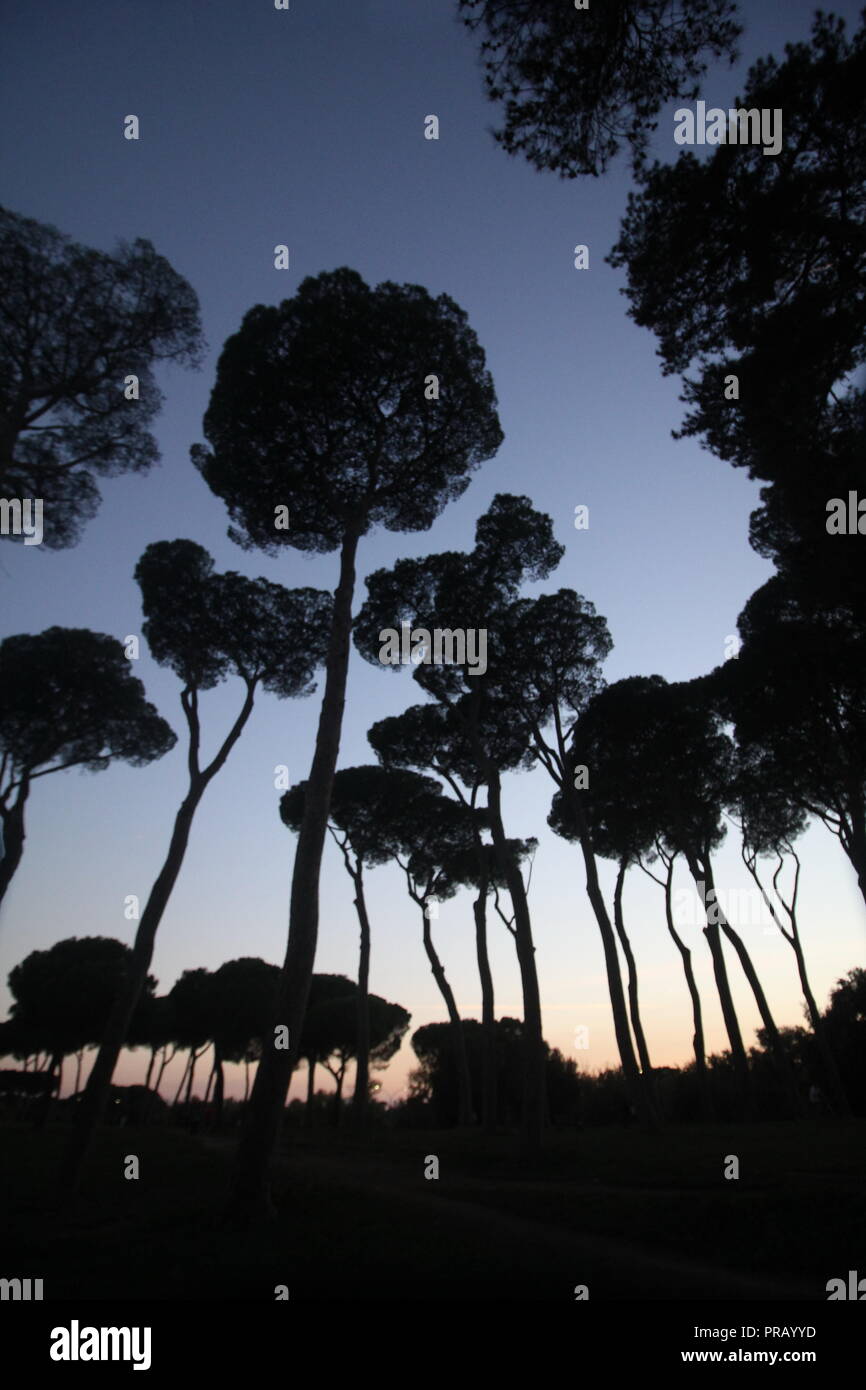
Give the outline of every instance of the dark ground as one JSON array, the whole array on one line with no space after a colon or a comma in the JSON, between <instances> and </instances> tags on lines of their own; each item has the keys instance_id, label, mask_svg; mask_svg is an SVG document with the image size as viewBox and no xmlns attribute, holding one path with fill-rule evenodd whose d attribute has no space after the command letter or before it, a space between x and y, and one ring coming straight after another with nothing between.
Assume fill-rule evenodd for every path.
<instances>
[{"instance_id":1,"label":"dark ground","mask_svg":"<svg viewBox=\"0 0 866 1390\"><path fill-rule=\"evenodd\" d=\"M377 1129L364 1136L347 1128L292 1132L284 1144L275 1192L280 1210L277 1221L239 1236L217 1225L236 1139L164 1128L105 1130L75 1214L56 1218L47 1206L66 1130L5 1123L0 1130L0 1188L3 1203L1 1276L43 1277L45 1298L273 1299L275 1285L287 1284L291 1299L520 1298L573 1301L575 1285L586 1284L592 1299L795 1298L826 1300L826 1281L862 1267L866 1254L866 1121L845 1125L823 1117L800 1125L769 1123L745 1126L672 1126L658 1136L616 1127L552 1133L544 1160L532 1167L518 1157L513 1137ZM123 1178L124 1158L133 1153L140 1159L140 1179ZM425 1156L439 1156L440 1180L424 1179ZM726 1155L740 1157L740 1179L723 1178Z\"/></svg>"}]
</instances>

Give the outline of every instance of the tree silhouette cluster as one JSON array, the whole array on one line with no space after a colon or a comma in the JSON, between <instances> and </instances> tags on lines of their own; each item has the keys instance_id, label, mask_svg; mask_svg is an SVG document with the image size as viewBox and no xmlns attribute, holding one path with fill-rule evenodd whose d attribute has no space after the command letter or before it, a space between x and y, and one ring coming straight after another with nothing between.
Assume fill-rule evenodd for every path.
<instances>
[{"instance_id":1,"label":"tree silhouette cluster","mask_svg":"<svg viewBox=\"0 0 866 1390\"><path fill-rule=\"evenodd\" d=\"M155 977L148 976L126 1036L127 1046L151 1050L144 1085L157 1095L164 1071L178 1053L188 1053L175 1100L190 1102L198 1060L212 1048L211 1072L205 1096L212 1097L215 1123L222 1117L225 1095L225 1063L244 1063L248 1083L250 1064L259 1060L267 1040L279 970L259 958L247 957L226 962L213 972L200 967L183 971L167 995L157 995ZM0 1025L0 1056L12 1056L61 1083L64 1057L77 1055L75 1093L79 1091L83 1051L100 1044L131 953L120 941L103 937L72 938L62 940L46 951L34 951L10 972L8 984L14 1000L9 1020ZM359 1054L357 984L343 975L315 975L300 1050L309 1072L308 1105L312 1099L316 1065L323 1065L336 1080L335 1114L338 1118L345 1069ZM379 1071L393 1058L410 1023L410 1015L401 1007L372 994L368 1000L367 1063Z\"/></svg>"},{"instance_id":2,"label":"tree silhouette cluster","mask_svg":"<svg viewBox=\"0 0 866 1390\"><path fill-rule=\"evenodd\" d=\"M866 20L850 39L841 20L819 13L810 39L751 67L739 107L785 110L785 143L777 158L749 145L648 164L648 140L665 102L693 97L710 58L733 57L739 26L730 0L618 0L581 9L549 0L459 0L465 25L479 31L488 97L503 106L502 146L563 177L598 176L626 144L637 180L609 263L625 271L631 318L656 333L663 372L681 374L687 414L680 432L764 484L750 539L777 571L743 607L737 657L687 681L640 674L607 685L603 667L613 645L605 618L575 589L540 592L564 556L550 519L524 495L498 492L477 522L472 547L403 558L366 576L366 597L356 606L357 566L373 531L426 532L503 442L493 381L466 312L447 295L387 281L373 288L347 266L304 279L293 298L252 308L223 347L193 464L227 511L234 542L282 559L289 550L339 557L333 594L220 572L198 542L180 538L149 544L135 568L151 655L179 679L187 784L131 949L95 937L35 954L12 972L16 1005L5 1036L13 1055L51 1060L97 1044L60 1184L74 1194L106 1105L121 1048L147 1043L158 1082L175 1049L189 1053L183 1085L190 1097L198 1058L211 1046L215 1108L223 1107L225 1063L257 1063L233 1171L227 1215L241 1220L272 1211L268 1179L293 1071L305 1060L311 1101L317 1066L333 1075L337 1116L350 1063L356 1064L351 1113L359 1124L370 1114L371 1071L395 1055L410 1016L369 991L377 937L366 897L367 874L387 864L401 872L448 1021L418 1030L414 1099L461 1127L517 1124L524 1154L537 1157L552 1117L573 1116L574 1066L545 1044L530 888L538 840L507 833L502 778L542 768L551 781L550 827L578 851L603 952L626 1111L654 1130L673 1115L670 1078L652 1064L624 890L630 875L646 874L662 889L658 914L681 966L693 1024L691 1082L701 1115L727 1114L800 1116L817 1088L840 1116L862 1107L862 972L851 972L822 1011L810 982L799 919L799 839L816 819L837 838L866 902L866 593L856 497L865 492L866 393L856 378L866 362ZM160 401L149 372L161 360L196 363L201 347L196 296L146 241L108 255L76 246L54 229L5 212L0 219L0 413L2 494L44 493L51 545L71 544L96 502L95 474L149 467L156 455L149 427ZM154 998L149 965L202 798L243 734L260 691L284 699L310 695L320 667L324 686L308 775L284 792L278 812L295 839L286 956L278 967L248 957L182 975L166 999ZM0 899L22 859L25 805L36 778L71 766L150 765L177 742L111 636L56 627L0 645ZM420 700L367 731L377 764L339 767L351 644L379 672L384 629L484 630L487 664L421 662L411 671ZM790 952L808 1027L779 1027L746 940L723 906L717 852L733 827L746 871ZM360 933L357 978L315 974L321 866L329 834L350 877ZM482 1019L464 1020L435 934L436 905L470 891ZM675 874L694 884L728 1052L709 1057L693 951L672 911ZM494 914L514 942L523 1018L497 1020L488 935ZM210 761L202 758L205 695L229 679L244 693ZM731 973L745 979L761 1020L761 1052L746 1046ZM855 526L845 537L829 520L836 498L855 498ZM90 1013L60 997L78 970ZM616 866L610 891L598 860Z\"/></svg>"}]
</instances>

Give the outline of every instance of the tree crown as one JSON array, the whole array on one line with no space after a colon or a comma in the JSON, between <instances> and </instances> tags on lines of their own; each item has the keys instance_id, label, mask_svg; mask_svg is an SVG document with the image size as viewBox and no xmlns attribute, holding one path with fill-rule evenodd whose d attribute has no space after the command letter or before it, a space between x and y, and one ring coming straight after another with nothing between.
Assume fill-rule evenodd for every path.
<instances>
[{"instance_id":1,"label":"tree crown","mask_svg":"<svg viewBox=\"0 0 866 1390\"><path fill-rule=\"evenodd\" d=\"M434 298L421 286L384 282L372 290L355 270L344 268L304 279L294 298L275 306L255 306L223 348L203 428L209 447L194 446L191 456L208 484L226 503L232 523L229 534L241 545L276 553L282 544L320 553L338 548L347 533L362 534L378 523L390 530L427 530L446 503L464 493L471 470L495 453L502 441L493 386L483 352L463 310L445 294ZM289 506L289 528L275 529L275 507ZM425 382L430 375L438 377L440 399L426 399Z\"/></svg>"},{"instance_id":2,"label":"tree crown","mask_svg":"<svg viewBox=\"0 0 866 1390\"><path fill-rule=\"evenodd\" d=\"M75 764L94 770L104 769L115 757L139 767L165 754L176 742L175 734L146 699L143 684L132 674L121 644L116 638L82 629L53 627L38 635L16 635L0 643L0 749L19 775Z\"/></svg>"},{"instance_id":3,"label":"tree crown","mask_svg":"<svg viewBox=\"0 0 866 1390\"><path fill-rule=\"evenodd\" d=\"M160 456L150 428L163 400L152 373L154 363L165 361L198 367L203 350L198 301L193 289L145 239L120 244L113 254L81 246L55 228L0 207L0 497L44 498L44 544L55 549L76 543L83 523L95 514L100 500L96 477L148 470ZM127 399L123 385L130 375L138 377L138 399Z\"/></svg>"}]
</instances>

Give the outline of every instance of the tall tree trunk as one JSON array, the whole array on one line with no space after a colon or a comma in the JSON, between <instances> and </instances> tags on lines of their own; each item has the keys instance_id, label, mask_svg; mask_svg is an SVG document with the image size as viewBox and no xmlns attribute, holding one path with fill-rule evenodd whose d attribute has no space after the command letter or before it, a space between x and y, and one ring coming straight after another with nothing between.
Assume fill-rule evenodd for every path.
<instances>
[{"instance_id":1,"label":"tall tree trunk","mask_svg":"<svg viewBox=\"0 0 866 1390\"><path fill-rule=\"evenodd\" d=\"M313 1115L314 1093L314 1083L316 1062L314 1057L311 1056L307 1058L308 1068L308 1076L306 1100L304 1115L304 1124L307 1128L312 1125Z\"/></svg>"},{"instance_id":2,"label":"tall tree trunk","mask_svg":"<svg viewBox=\"0 0 866 1390\"><path fill-rule=\"evenodd\" d=\"M709 853L703 855L703 875L696 882L703 893L708 926L715 922L717 935L719 927L734 947L755 998L762 1021L767 1032L770 1047L782 1088L794 1113L801 1114L803 1108L797 1092L793 1069L784 1048L761 985L746 947L739 935L729 924L719 904Z\"/></svg>"},{"instance_id":3,"label":"tall tree trunk","mask_svg":"<svg viewBox=\"0 0 866 1390\"><path fill-rule=\"evenodd\" d=\"M333 1108L332 1112L334 1125L339 1127L341 1119L342 1097L342 1091L345 1072L345 1067L335 1077L335 1090L332 1104Z\"/></svg>"},{"instance_id":4,"label":"tall tree trunk","mask_svg":"<svg viewBox=\"0 0 866 1390\"><path fill-rule=\"evenodd\" d=\"M355 1083L352 1104L354 1117L362 1123L367 1113L369 1094L369 1063L370 1041L369 997L370 929L365 899L363 879L363 864L359 857L357 873L355 877L355 903L360 929L360 949L358 975L357 1016L357 1057Z\"/></svg>"},{"instance_id":5,"label":"tall tree trunk","mask_svg":"<svg viewBox=\"0 0 866 1390\"><path fill-rule=\"evenodd\" d=\"M501 812L501 788L498 768L488 762L485 768L491 833L497 862L507 886L514 911L514 927L523 998L523 1097L522 1132L524 1145L528 1153L538 1153L541 1148L546 1110L546 1051L543 1036L541 1007L530 913L520 868L508 850Z\"/></svg>"},{"instance_id":6,"label":"tall tree trunk","mask_svg":"<svg viewBox=\"0 0 866 1390\"><path fill-rule=\"evenodd\" d=\"M781 1087L794 1115L803 1115L804 1107L798 1092L792 1064L789 1056L785 1049L752 961L744 942L735 929L731 927L716 901L721 930L733 945L754 995L768 1038L771 1053L774 1059Z\"/></svg>"},{"instance_id":7,"label":"tall tree trunk","mask_svg":"<svg viewBox=\"0 0 866 1390\"><path fill-rule=\"evenodd\" d=\"M61 1171L61 1197L73 1197L77 1190L96 1129L104 1117L110 1094L111 1081L145 982L153 954L155 936L183 862L194 815L204 790L204 783L190 789L176 816L168 852L162 868L152 888L140 920L128 965L108 1018L102 1040L82 1098Z\"/></svg>"},{"instance_id":8,"label":"tall tree trunk","mask_svg":"<svg viewBox=\"0 0 866 1390\"><path fill-rule=\"evenodd\" d=\"M215 1046L214 1066L215 1074L215 1084L213 1098L215 1125L220 1126L222 1122L224 1105L224 1064L222 1054Z\"/></svg>"},{"instance_id":9,"label":"tall tree trunk","mask_svg":"<svg viewBox=\"0 0 866 1390\"><path fill-rule=\"evenodd\" d=\"M668 931L681 955L684 973L692 1004L694 1030L693 1041L696 1073L702 1113L705 1120L713 1120L715 1116L707 1072L701 1002L691 961L691 952L677 933L674 923L672 905L673 859L668 867L665 885L665 909Z\"/></svg>"},{"instance_id":10,"label":"tall tree trunk","mask_svg":"<svg viewBox=\"0 0 866 1390\"><path fill-rule=\"evenodd\" d=\"M628 936L625 929L622 907L623 886L628 865L627 859L622 859L619 866L614 895L614 918L615 928L626 959L628 975L628 992L630 1016L642 1072L654 1105L658 1111L658 1100L655 1089L653 1073L639 1010L638 982L636 964Z\"/></svg>"},{"instance_id":11,"label":"tall tree trunk","mask_svg":"<svg viewBox=\"0 0 866 1390\"><path fill-rule=\"evenodd\" d=\"M255 687L249 682L241 710L214 759L204 771L197 771L198 741L198 719L194 691L192 699L181 697L190 727L189 772L189 790L177 813L165 861L153 885L139 923L127 970L112 1007L94 1065L91 1071L61 1171L61 1201L74 1197L97 1128L104 1116L112 1077L145 983L153 954L155 937L183 863L195 812L209 783L222 767L241 734L253 708Z\"/></svg>"},{"instance_id":12,"label":"tall tree trunk","mask_svg":"<svg viewBox=\"0 0 866 1390\"><path fill-rule=\"evenodd\" d=\"M154 1088L155 1093L159 1093L163 1075L167 1067L177 1054L179 1047L173 1046L170 1055L168 1053L168 1045L165 1045L162 1050L162 1056L156 1082Z\"/></svg>"},{"instance_id":13,"label":"tall tree trunk","mask_svg":"<svg viewBox=\"0 0 866 1390\"><path fill-rule=\"evenodd\" d=\"M82 1064L83 1060L84 1048L80 1048L76 1054L76 1073L74 1094L78 1094L80 1087L80 1081Z\"/></svg>"},{"instance_id":14,"label":"tall tree trunk","mask_svg":"<svg viewBox=\"0 0 866 1390\"><path fill-rule=\"evenodd\" d=\"M30 788L30 779L28 775L23 775L11 807L2 811L2 820L4 853L0 863L0 904L22 859L25 838L25 828L24 811Z\"/></svg>"},{"instance_id":15,"label":"tall tree trunk","mask_svg":"<svg viewBox=\"0 0 866 1390\"><path fill-rule=\"evenodd\" d=\"M751 1117L754 1108L751 1075L728 979L722 947L717 915L714 911L715 892L709 860L706 856L702 867L696 856L690 852L686 856L690 871L700 894L706 920L704 932L711 953L717 988L730 1047L732 1062L746 1113ZM707 899L708 889L712 889L712 896L708 904Z\"/></svg>"},{"instance_id":16,"label":"tall tree trunk","mask_svg":"<svg viewBox=\"0 0 866 1390\"><path fill-rule=\"evenodd\" d=\"M449 1019L451 1023L458 1091L458 1125L462 1127L469 1126L473 1121L472 1088L463 1028L453 993L445 975L444 969L433 944L428 916L422 903L423 931L423 942L434 977L445 1002Z\"/></svg>"},{"instance_id":17,"label":"tall tree trunk","mask_svg":"<svg viewBox=\"0 0 866 1390\"><path fill-rule=\"evenodd\" d=\"M790 933L784 929L772 901L762 883L756 867L756 856L750 857L744 850L743 858L779 931L794 951L801 987L819 1054L825 1081L837 1111L843 1118L850 1118L852 1113L848 1099L827 1034L826 1029L809 981L797 918L797 902L800 868L800 861L792 849L791 854L797 866L791 902L784 905L790 924ZM780 850L777 874L773 880L774 889L783 864L783 857Z\"/></svg>"},{"instance_id":18,"label":"tall tree trunk","mask_svg":"<svg viewBox=\"0 0 866 1390\"><path fill-rule=\"evenodd\" d=\"M168 1056L167 1058L168 1048L166 1043L161 1047L161 1053L160 1064L153 1090L154 1094L158 1094L162 1079L163 1074L168 1064ZM172 1054L172 1059L176 1052L176 1049Z\"/></svg>"},{"instance_id":19,"label":"tall tree trunk","mask_svg":"<svg viewBox=\"0 0 866 1390\"><path fill-rule=\"evenodd\" d=\"M341 734L350 646L358 530L349 530L343 538L339 582L335 595L324 692L314 756L306 786L303 817L295 851L287 950L279 983L275 1023L289 1026L289 1047L281 1050L266 1042L252 1090L233 1171L227 1215L236 1221L274 1213L269 1191L269 1164L278 1138L292 1073L296 1062L315 960L318 926L320 869Z\"/></svg>"},{"instance_id":20,"label":"tall tree trunk","mask_svg":"<svg viewBox=\"0 0 866 1390\"><path fill-rule=\"evenodd\" d=\"M244 1094L244 1105L247 1102L249 1094L249 1057L245 1055L244 1060L245 1075Z\"/></svg>"},{"instance_id":21,"label":"tall tree trunk","mask_svg":"<svg viewBox=\"0 0 866 1390\"><path fill-rule=\"evenodd\" d=\"M488 957L486 927L486 914L488 887L485 857L482 852L479 892L473 906L476 931L476 945L482 1000L482 1091L481 1096L482 1126L485 1133L493 1133L496 1127L497 1094L495 1013L493 980Z\"/></svg>"},{"instance_id":22,"label":"tall tree trunk","mask_svg":"<svg viewBox=\"0 0 866 1390\"><path fill-rule=\"evenodd\" d=\"M652 1097L639 1068L633 1047L614 933L599 884L594 851L583 807L567 777L562 787L575 820L584 861L587 893L601 934L616 1038L626 1086L632 1108L650 1128L657 1129L659 1123Z\"/></svg>"},{"instance_id":23,"label":"tall tree trunk","mask_svg":"<svg viewBox=\"0 0 866 1390\"><path fill-rule=\"evenodd\" d=\"M185 1063L180 1082L173 1101L173 1106L177 1106L192 1062L192 1053L194 1049L190 1047L188 1056Z\"/></svg>"},{"instance_id":24,"label":"tall tree trunk","mask_svg":"<svg viewBox=\"0 0 866 1390\"><path fill-rule=\"evenodd\" d=\"M145 1084L150 1093L145 1101L144 1114L146 1124L151 1121L156 1111L156 1101L159 1095L159 1088L163 1073L167 1065L168 1044L163 1044L161 1048L162 1058L155 1085L150 1089L151 1074L155 1063L156 1055L160 1048L155 1046L151 1051L151 1059ZM172 1058L175 1054L177 1049L173 1048Z\"/></svg>"},{"instance_id":25,"label":"tall tree trunk","mask_svg":"<svg viewBox=\"0 0 866 1390\"><path fill-rule=\"evenodd\" d=\"M191 1051L190 1065L184 1101L184 1104L188 1106L191 1101L195 1070L197 1061L207 1048L203 1048L200 1052L194 1048Z\"/></svg>"},{"instance_id":26,"label":"tall tree trunk","mask_svg":"<svg viewBox=\"0 0 866 1390\"><path fill-rule=\"evenodd\" d=\"M61 1052L51 1054L48 1072L52 1084L44 1093L34 1121L34 1128L40 1129L45 1127L50 1113L52 1101L55 1094L59 1098L62 1088L64 1056Z\"/></svg>"},{"instance_id":27,"label":"tall tree trunk","mask_svg":"<svg viewBox=\"0 0 866 1390\"><path fill-rule=\"evenodd\" d=\"M811 988L807 973L806 964L795 919L792 923L793 940L792 945L795 953L801 985L809 1016L822 1064L822 1068L830 1095L839 1114L845 1118L851 1118L852 1113L850 1105L820 1011Z\"/></svg>"},{"instance_id":28,"label":"tall tree trunk","mask_svg":"<svg viewBox=\"0 0 866 1390\"><path fill-rule=\"evenodd\" d=\"M155 1064L156 1054L159 1049L155 1046L151 1047L149 1064L147 1070L144 1085L146 1089L150 1089L150 1084L153 1071Z\"/></svg>"}]
</instances>

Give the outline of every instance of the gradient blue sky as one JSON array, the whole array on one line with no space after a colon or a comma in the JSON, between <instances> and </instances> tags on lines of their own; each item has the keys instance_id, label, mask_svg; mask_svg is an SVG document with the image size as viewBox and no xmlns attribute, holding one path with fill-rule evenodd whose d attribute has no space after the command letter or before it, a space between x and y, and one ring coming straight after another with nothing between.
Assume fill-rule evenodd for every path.
<instances>
[{"instance_id":1,"label":"gradient blue sky","mask_svg":"<svg viewBox=\"0 0 866 1390\"><path fill-rule=\"evenodd\" d=\"M493 143L474 41L457 23L453 0L294 0L286 13L264 0L153 0L148 4L93 0L77 7L48 0L36 6L2 5L5 57L0 112L4 204L103 249L138 236L149 238L198 291L210 352L201 373L161 372L167 402L155 428L163 462L150 475L106 481L101 512L72 551L5 545L0 550L1 636L67 624L123 636L141 631L135 563L148 542L189 536L209 548L219 566L285 583L334 588L337 558L244 553L226 538L227 514L190 464L222 344L250 306L291 297L302 277L349 264L369 282L413 282L450 295L467 310L495 380L506 442L428 532L404 537L379 531L362 542L358 577L401 556L471 546L475 521L498 490L526 494L551 517L567 554L544 588L576 587L607 617L614 642L607 679L639 673L686 679L717 665L745 600L771 571L746 542L758 485L670 431L681 421L678 380L661 378L653 336L627 319L622 277L602 260L616 238L631 179L622 162L601 180L563 182L508 157ZM182 875L161 926L152 968L165 992L182 970L251 954L282 961L294 840L278 821L274 765L288 763L292 781L307 775L320 699L288 702L262 697L242 741L200 808ZM37 782L29 803L27 848L0 919L0 981L27 952L72 935L134 936L122 910L128 893L144 899L161 862L184 783L183 744L149 769L60 774ZM504 805L508 833L541 838L530 890L547 1040L592 1069L617 1062L600 940L587 899L579 852L546 829L552 787L541 769L505 780ZM864 908L838 843L819 825L803 840L802 929L815 992L822 1001L836 978L863 959ZM664 926L661 891L635 873L626 886L626 909L640 972L644 1019L653 1061L669 1065L690 1059L691 1015L678 956ZM413 1028L446 1015L422 948L419 917L394 866L372 872L368 898L373 922L372 989L410 1009ZM711 71L700 94L711 104L732 105L749 62L809 33L813 3L745 3L744 63ZM371 722L416 700L410 675L371 668L353 653L340 765L374 761L365 736ZM318 970L355 974L358 941L348 877L329 845L322 880ZM442 905L434 936L464 1015L480 1016L470 897ZM778 1023L802 1021L793 954L779 936L743 927ZM490 923L497 1014L522 1014L512 941L496 918ZM726 1045L706 946L696 925L684 932L694 949L711 1050ZM182 736L179 683L143 653L136 669L160 710ZM243 696L231 682L201 699L206 749L226 730ZM717 858L721 889L748 887L733 834ZM384 1096L398 1096L414 1060L408 1042L382 1078ZM759 1019L736 962L731 962L735 996L749 1040ZM675 158L672 109L663 116L655 146L660 158ZM147 1055L124 1056L117 1079L142 1080ZM574 244L590 246L590 271L573 269ZM140 116L140 141L122 138L125 114ZM289 244L290 270L273 269L274 244ZM590 505L590 530L574 531L574 506ZM439 142L422 138L427 113L440 117ZM847 0L832 7L855 26L859 5ZM589 1027L590 1049L574 1053L574 1030Z\"/></svg>"}]
</instances>

